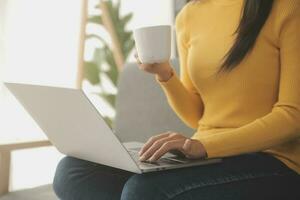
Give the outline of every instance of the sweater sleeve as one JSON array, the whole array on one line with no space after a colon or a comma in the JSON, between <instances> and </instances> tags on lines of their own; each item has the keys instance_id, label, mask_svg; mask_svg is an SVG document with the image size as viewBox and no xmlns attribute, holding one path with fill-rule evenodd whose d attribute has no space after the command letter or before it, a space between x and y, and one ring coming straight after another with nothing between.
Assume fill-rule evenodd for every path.
<instances>
[{"instance_id":1,"label":"sweater sleeve","mask_svg":"<svg viewBox=\"0 0 300 200\"><path fill-rule=\"evenodd\" d=\"M203 113L203 103L201 97L190 78L187 67L188 48L187 41L187 34L185 18L187 6L185 6L180 13L176 16L176 36L179 55L180 61L180 80L173 69L173 76L169 80L165 82L159 81L157 77L156 78L157 81L161 86L168 100L169 104L182 121L186 123L190 127L195 129L198 127L198 123Z\"/></svg>"},{"instance_id":2,"label":"sweater sleeve","mask_svg":"<svg viewBox=\"0 0 300 200\"><path fill-rule=\"evenodd\" d=\"M209 158L218 157L224 157L246 153L262 151L300 137L300 58L299 54L300 50L300 14L299 9L295 12L283 23L279 37L281 70L280 75L279 94L277 103L273 107L272 111L267 115L239 128L223 132L210 135L204 135L196 132L192 138L199 140L205 146Z\"/></svg>"}]
</instances>

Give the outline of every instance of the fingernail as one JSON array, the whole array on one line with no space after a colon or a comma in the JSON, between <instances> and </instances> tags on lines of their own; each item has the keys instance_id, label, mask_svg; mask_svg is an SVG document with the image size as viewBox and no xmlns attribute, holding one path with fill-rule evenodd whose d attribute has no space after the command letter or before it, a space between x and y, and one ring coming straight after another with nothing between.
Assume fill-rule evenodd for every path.
<instances>
[{"instance_id":1,"label":"fingernail","mask_svg":"<svg viewBox=\"0 0 300 200\"><path fill-rule=\"evenodd\" d=\"M149 160L150 162L154 162L155 160L152 156Z\"/></svg>"},{"instance_id":2,"label":"fingernail","mask_svg":"<svg viewBox=\"0 0 300 200\"><path fill-rule=\"evenodd\" d=\"M145 160L145 156L143 156L139 158L140 161L144 161Z\"/></svg>"}]
</instances>

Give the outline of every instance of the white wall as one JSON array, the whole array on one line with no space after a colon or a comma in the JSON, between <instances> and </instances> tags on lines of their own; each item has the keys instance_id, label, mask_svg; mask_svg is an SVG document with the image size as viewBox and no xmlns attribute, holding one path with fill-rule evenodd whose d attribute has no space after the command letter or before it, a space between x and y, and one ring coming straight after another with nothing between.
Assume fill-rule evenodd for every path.
<instances>
[{"instance_id":1,"label":"white wall","mask_svg":"<svg viewBox=\"0 0 300 200\"><path fill-rule=\"evenodd\" d=\"M1 85L1 81L3 78L3 72L5 60L4 42L5 41L4 38L5 33L4 30L5 24L6 8L7 0L0 0L0 102L3 95L3 85Z\"/></svg>"},{"instance_id":2,"label":"white wall","mask_svg":"<svg viewBox=\"0 0 300 200\"><path fill-rule=\"evenodd\" d=\"M77 61L78 37L79 32L80 0L8 0L7 17L8 22L6 28L7 54L7 65L5 68L5 79L14 81L32 83L55 85L66 86L70 87L74 86L76 71Z\"/></svg>"},{"instance_id":3,"label":"white wall","mask_svg":"<svg viewBox=\"0 0 300 200\"><path fill-rule=\"evenodd\" d=\"M5 42L4 46L6 63L2 64L1 71L2 79L11 82L19 82L66 87L74 87L77 70L77 61L80 20L80 0L8 0L6 10L5 33L3 37ZM5 98L2 98L2 107L0 101L0 120L8 122L0 124L0 138L25 138L29 135L36 135L33 137L41 137L41 131L23 109L9 93L5 90ZM16 122L19 126L14 126Z\"/></svg>"},{"instance_id":4,"label":"white wall","mask_svg":"<svg viewBox=\"0 0 300 200\"><path fill-rule=\"evenodd\" d=\"M135 0L122 0L123 5L123 9L125 12L128 11L132 11L134 14L134 18L129 26L131 28L133 28L143 26L155 25L168 24L172 24L173 18L173 12L172 8L173 4L173 0L151 0L147 1Z\"/></svg>"},{"instance_id":5,"label":"white wall","mask_svg":"<svg viewBox=\"0 0 300 200\"><path fill-rule=\"evenodd\" d=\"M74 87L76 78L78 57L78 48L80 21L81 0L0 0L0 89L3 88L2 81L20 82L67 87ZM11 190L32 187L42 184L46 184L52 181L55 166L62 155L57 152L54 148L47 148L43 150L21 151L14 152L12 159ZM5 88L0 94L0 139L1 143L8 141L20 141L45 138L44 134L23 108Z\"/></svg>"}]
</instances>

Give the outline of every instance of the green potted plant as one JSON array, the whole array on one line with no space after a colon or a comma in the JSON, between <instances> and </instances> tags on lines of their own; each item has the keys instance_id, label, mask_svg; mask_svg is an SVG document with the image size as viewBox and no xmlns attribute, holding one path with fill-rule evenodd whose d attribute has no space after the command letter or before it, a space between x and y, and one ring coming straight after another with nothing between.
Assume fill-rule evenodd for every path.
<instances>
[{"instance_id":1,"label":"green potted plant","mask_svg":"<svg viewBox=\"0 0 300 200\"><path fill-rule=\"evenodd\" d=\"M95 39L102 45L94 49L93 56L92 60L86 61L84 63L84 78L88 80L92 85L96 85L100 87L101 91L98 95L108 103L115 110L115 103L116 95L109 91L106 91L103 85L103 75L107 77L111 83L116 87L117 85L119 70L115 56L112 48L109 44L101 35L95 34L88 34L86 37L86 41L91 39ZM100 2L95 8L100 8L100 3L105 3L108 13L110 17L115 34L119 43L119 46L125 63L134 47L134 42L132 32L125 29L127 25L133 17L132 13L127 14L123 16L120 15L121 2L118 0L115 4L112 0ZM88 23L92 23L101 26L105 27L103 21L103 11L102 14L89 16ZM112 125L113 119L107 117L106 120Z\"/></svg>"}]
</instances>

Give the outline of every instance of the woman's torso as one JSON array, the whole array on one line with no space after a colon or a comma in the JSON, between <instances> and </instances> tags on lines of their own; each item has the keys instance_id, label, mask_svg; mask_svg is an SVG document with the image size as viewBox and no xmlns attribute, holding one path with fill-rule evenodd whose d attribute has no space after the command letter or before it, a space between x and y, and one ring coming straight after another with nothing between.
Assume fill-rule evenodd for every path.
<instances>
[{"instance_id":1,"label":"woman's torso","mask_svg":"<svg viewBox=\"0 0 300 200\"><path fill-rule=\"evenodd\" d=\"M229 73L221 76L214 76L222 63L222 59L234 43L235 37L234 33L239 24L243 5L243 0L203 0L193 3L189 3L187 15L188 51L188 71L191 79L197 89L203 100L204 106L204 112L203 116L199 122L198 132L202 132L202 134L212 134L226 130L234 129L248 124L270 113L278 100L281 62L280 57L280 33L286 13L280 9L288 7L287 3L280 0L274 1L273 9L269 17L261 31L252 50L245 58L239 66ZM300 139L270 149L266 151L276 156L294 168L300 169ZM297 2L297 0L290 0L291 7L293 2Z\"/></svg>"}]
</instances>

